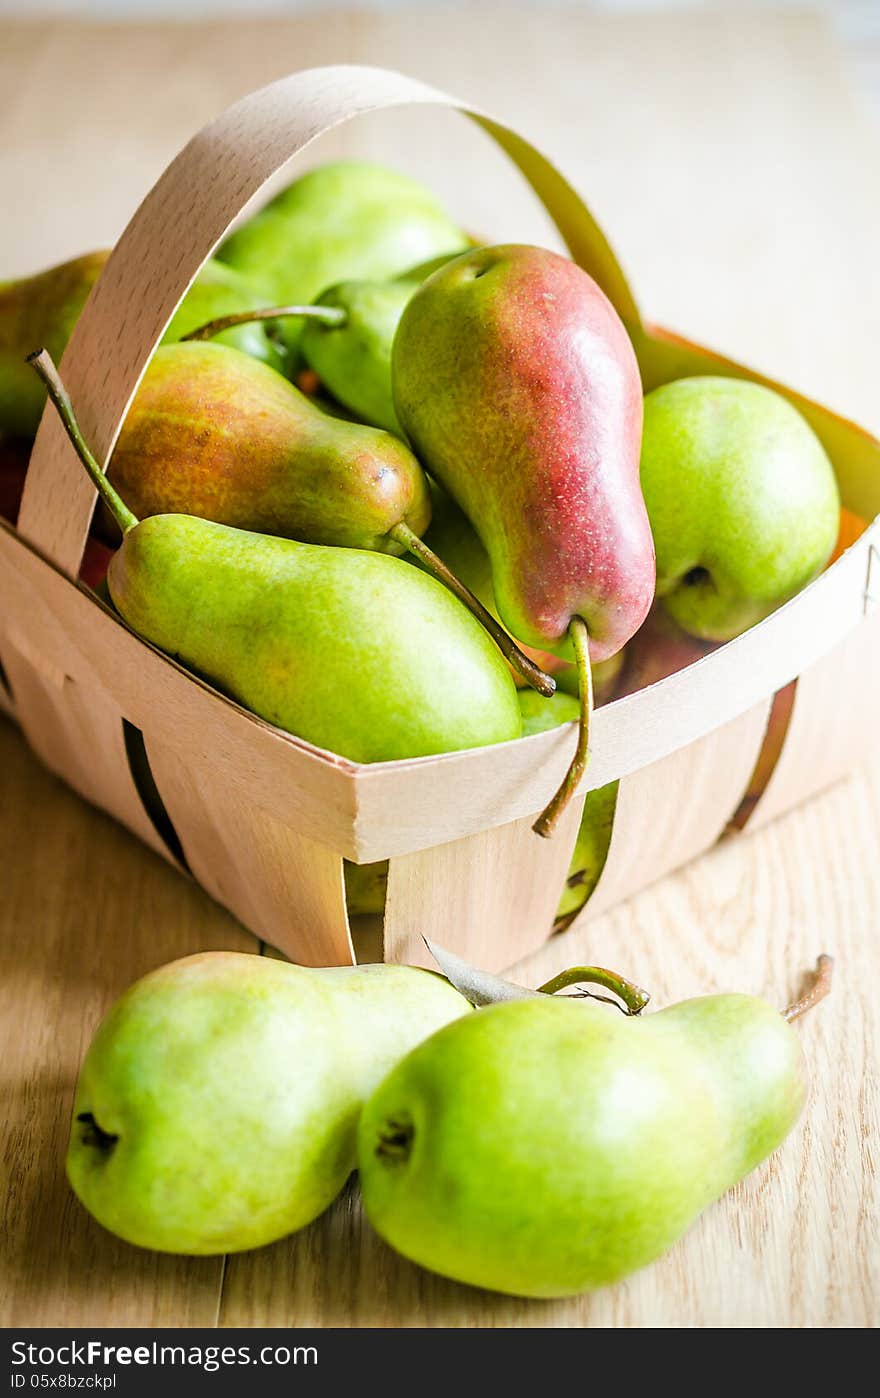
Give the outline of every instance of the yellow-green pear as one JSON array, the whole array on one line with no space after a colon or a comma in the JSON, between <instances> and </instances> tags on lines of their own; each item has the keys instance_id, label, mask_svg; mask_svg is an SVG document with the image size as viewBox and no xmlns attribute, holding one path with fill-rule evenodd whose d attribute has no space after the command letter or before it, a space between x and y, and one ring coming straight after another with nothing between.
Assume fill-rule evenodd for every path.
<instances>
[{"instance_id":1,"label":"yellow-green pear","mask_svg":"<svg viewBox=\"0 0 880 1398\"><path fill-rule=\"evenodd\" d=\"M423 1037L469 1009L465 1000L439 975L403 966L381 965L314 970L244 953L212 952L184 958L147 975L128 990L104 1018L86 1054L77 1085L67 1162L67 1176L78 1198L104 1227L131 1243L158 1251L205 1255L259 1247L306 1225L329 1205L354 1167L356 1122L365 1097L394 1063Z\"/></svg>"},{"instance_id":2,"label":"yellow-green pear","mask_svg":"<svg viewBox=\"0 0 880 1398\"><path fill-rule=\"evenodd\" d=\"M778 393L757 383L715 376L701 376L673 381L650 392L645 399L640 478L657 554L657 594L670 615L685 631L703 640L721 642L735 637L787 601L822 571L834 550L840 519L840 498L834 471L820 440L798 410Z\"/></svg>"},{"instance_id":3,"label":"yellow-green pear","mask_svg":"<svg viewBox=\"0 0 880 1398\"><path fill-rule=\"evenodd\" d=\"M365 1207L372 1224L387 1242L414 1262L459 1281L516 1295L540 1297L567 1295L616 1281L664 1253L708 1206L781 1144L799 1117L807 1090L803 1054L789 1021L809 1002L792 1006L785 1017L763 1000L740 993L690 999L652 1015L629 1016L577 999L535 997L493 1005L439 1031L399 1062L365 1105L359 1129L358 1160Z\"/></svg>"}]
</instances>

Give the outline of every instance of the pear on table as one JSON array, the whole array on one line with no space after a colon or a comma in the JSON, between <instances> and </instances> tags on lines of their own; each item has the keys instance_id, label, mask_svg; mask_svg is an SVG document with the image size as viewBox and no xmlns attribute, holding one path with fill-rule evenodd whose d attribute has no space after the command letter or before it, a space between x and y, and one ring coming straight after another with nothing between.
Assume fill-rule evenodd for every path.
<instances>
[{"instance_id":1,"label":"pear on table","mask_svg":"<svg viewBox=\"0 0 880 1398\"><path fill-rule=\"evenodd\" d=\"M559 791L535 826L547 836L579 783L587 760L591 697L589 663L614 655L638 628L647 613L654 593L654 552L639 480L642 397L639 369L627 331L597 284L570 260L543 249L512 245L479 249L457 257L429 277L405 307L394 342L392 366L394 401L398 418L419 459L468 516L489 555L498 614L511 634L542 650L576 656L582 692L581 730L575 757Z\"/></svg>"},{"instance_id":2,"label":"pear on table","mask_svg":"<svg viewBox=\"0 0 880 1398\"><path fill-rule=\"evenodd\" d=\"M489 1006L439 1031L400 1061L364 1106L358 1137L359 1173L367 1216L383 1238L410 1260L458 1281L516 1295L552 1298L611 1283L654 1260L674 1243L704 1209L778 1147L799 1118L807 1084L801 1047L789 1022L828 990L831 963L824 957L814 992L782 1015L763 1000L737 993L687 1000L653 1015L620 1017L608 1009L571 1000L537 997Z\"/></svg>"},{"instance_id":3,"label":"pear on table","mask_svg":"<svg viewBox=\"0 0 880 1398\"><path fill-rule=\"evenodd\" d=\"M138 522L102 472L80 434L70 403L49 357L40 352L33 360L89 475L124 534L106 579L114 605L133 631L206 678L257 715L318 746L358 762L381 761L471 748L520 736L521 722L515 687L503 659L481 626L444 586L401 560L359 549L328 548L252 533L185 514L159 514Z\"/></svg>"},{"instance_id":4,"label":"pear on table","mask_svg":"<svg viewBox=\"0 0 880 1398\"><path fill-rule=\"evenodd\" d=\"M684 630L705 641L728 641L759 621L798 592L824 569L834 549L840 522L840 499L833 468L818 437L795 407L773 390L749 381L709 376L675 380L652 391L646 398L640 477L657 550L657 592L669 614Z\"/></svg>"},{"instance_id":5,"label":"pear on table","mask_svg":"<svg viewBox=\"0 0 880 1398\"><path fill-rule=\"evenodd\" d=\"M87 1052L77 1084L66 1171L77 1197L103 1226L132 1244L163 1251L205 1256L261 1246L306 1225L329 1205L354 1167L356 1122L363 1100L397 1060L426 1035L469 1010L466 1002L442 977L407 967L390 965L312 970L252 954L217 952L188 957L157 970L133 985L104 1018Z\"/></svg>"}]
</instances>

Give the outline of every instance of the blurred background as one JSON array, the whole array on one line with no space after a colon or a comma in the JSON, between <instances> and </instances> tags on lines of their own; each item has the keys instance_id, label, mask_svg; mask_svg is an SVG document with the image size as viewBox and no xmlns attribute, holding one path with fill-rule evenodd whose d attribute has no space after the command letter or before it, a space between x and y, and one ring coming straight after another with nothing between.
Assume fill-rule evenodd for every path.
<instances>
[{"instance_id":1,"label":"blurred background","mask_svg":"<svg viewBox=\"0 0 880 1398\"><path fill-rule=\"evenodd\" d=\"M880 0L556 0L364 0L358 5L309 0L0 0L0 189L0 276L19 276L116 239L141 198L188 137L236 98L299 67L353 61L402 69L478 104L523 132L562 168L607 231L649 317L788 380L858 417L869 418L846 351L860 328L876 338L875 309L852 253L838 255L827 229L866 230L877 227L876 149L869 132L880 128ZM427 181L443 196L457 220L483 238L559 244L554 231L519 177L481 132L449 113L409 110L360 118L322 139L299 159L297 167L345 155L385 161ZM808 328L821 323L826 341L820 367Z\"/></svg>"},{"instance_id":2,"label":"blurred background","mask_svg":"<svg viewBox=\"0 0 880 1398\"><path fill-rule=\"evenodd\" d=\"M164 19L181 20L244 16L251 20L263 15L281 16L306 12L323 12L332 24L334 12L360 10L410 11L446 9L474 10L472 0L362 0L356 7L341 0L0 0L0 15L36 19L50 15L111 20ZM784 0L661 0L535 0L530 4L510 4L507 9L526 8L546 14L555 8L613 14L677 11L816 9L824 14L842 40L866 92L870 94L880 120L880 0Z\"/></svg>"}]
</instances>

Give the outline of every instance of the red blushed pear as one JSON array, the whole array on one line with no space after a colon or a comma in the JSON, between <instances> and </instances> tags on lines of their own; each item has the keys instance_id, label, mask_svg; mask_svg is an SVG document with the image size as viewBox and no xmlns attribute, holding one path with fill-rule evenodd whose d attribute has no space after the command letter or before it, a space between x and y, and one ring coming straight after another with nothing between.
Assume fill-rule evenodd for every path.
<instances>
[{"instance_id":1,"label":"red blushed pear","mask_svg":"<svg viewBox=\"0 0 880 1398\"><path fill-rule=\"evenodd\" d=\"M180 343L160 348L153 357L126 418L108 468L108 476L137 517L182 512L243 529L315 543L399 553L404 549L391 535L395 525L404 522L420 535L430 519L430 500L422 469L409 450L390 434L328 418L278 372L232 348L216 343Z\"/></svg>"},{"instance_id":2,"label":"red blushed pear","mask_svg":"<svg viewBox=\"0 0 880 1398\"><path fill-rule=\"evenodd\" d=\"M392 364L395 411L418 457L470 519L490 557L495 597L503 624L522 641L537 649L575 658L581 677L582 720L577 754L559 792L535 825L539 834L548 835L582 776L588 753L589 717L592 701L589 665L614 655L641 626L654 596L655 570L653 542L639 480L643 393L636 357L626 329L597 283L571 260L537 247L510 245L472 250L430 275L405 308L395 339Z\"/></svg>"}]
</instances>

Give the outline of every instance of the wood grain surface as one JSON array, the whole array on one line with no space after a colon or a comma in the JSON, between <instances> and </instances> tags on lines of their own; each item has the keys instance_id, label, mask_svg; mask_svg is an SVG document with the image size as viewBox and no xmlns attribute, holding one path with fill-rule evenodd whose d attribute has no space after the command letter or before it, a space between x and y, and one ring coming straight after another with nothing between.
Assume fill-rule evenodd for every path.
<instances>
[{"instance_id":1,"label":"wood grain surface","mask_svg":"<svg viewBox=\"0 0 880 1398\"><path fill-rule=\"evenodd\" d=\"M3 1248L0 1323L32 1325L171 1325L864 1326L878 1321L877 1138L877 915L880 902L880 753L870 751L857 777L752 836L725 844L629 903L556 940L517 969L532 984L579 960L613 963L653 990L656 1002L735 987L784 1002L821 949L837 956L836 996L801 1027L815 1086L802 1125L775 1158L713 1208L666 1258L625 1284L593 1296L547 1304L488 1296L426 1275L392 1255L362 1221L354 1187L304 1233L254 1254L207 1262L160 1258L118 1244L88 1218L64 1185L62 1161L77 1063L103 1010L134 977L176 955L206 947L258 947L205 893L42 770L12 726L0 719L0 1067ZM558 159L615 240L647 315L744 360L880 431L875 368L880 292L874 272L880 217L876 140L823 26L805 16L661 15L615 19L488 7L476 26L453 14L316 16L246 25L98 26L60 22L0 24L0 182L6 201L0 232L0 276L12 276L115 239L139 198L187 137L231 99L310 62L359 61L401 67L509 118ZM494 237L549 240L544 220L516 178L447 118L417 112L404 122L370 117L323 142L314 158L346 152L378 157L430 177L466 224ZM840 725L846 725L850 696L841 692Z\"/></svg>"}]
</instances>

